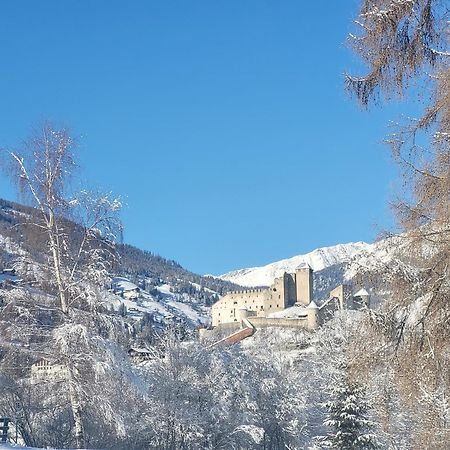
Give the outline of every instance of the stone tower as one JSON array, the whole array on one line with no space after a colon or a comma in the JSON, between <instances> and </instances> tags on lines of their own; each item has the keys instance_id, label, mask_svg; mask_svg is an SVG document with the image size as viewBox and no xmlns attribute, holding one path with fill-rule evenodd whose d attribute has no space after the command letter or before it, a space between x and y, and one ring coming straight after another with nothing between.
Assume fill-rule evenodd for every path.
<instances>
[{"instance_id":1,"label":"stone tower","mask_svg":"<svg viewBox=\"0 0 450 450\"><path fill-rule=\"evenodd\" d=\"M296 298L297 302L303 305L308 305L312 301L313 289L313 273L312 268L306 263L299 266L296 270Z\"/></svg>"},{"instance_id":2,"label":"stone tower","mask_svg":"<svg viewBox=\"0 0 450 450\"><path fill-rule=\"evenodd\" d=\"M358 292L354 294L353 299L354 307L355 309L364 308L369 308L370 306L370 298L369 293L365 290L367 289L361 288Z\"/></svg>"}]
</instances>

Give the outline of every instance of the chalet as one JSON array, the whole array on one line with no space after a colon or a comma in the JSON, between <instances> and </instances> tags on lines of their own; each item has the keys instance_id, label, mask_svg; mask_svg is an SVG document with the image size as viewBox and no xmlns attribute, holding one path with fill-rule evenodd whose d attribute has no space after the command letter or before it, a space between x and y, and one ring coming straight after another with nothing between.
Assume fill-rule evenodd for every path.
<instances>
[{"instance_id":1,"label":"chalet","mask_svg":"<svg viewBox=\"0 0 450 450\"><path fill-rule=\"evenodd\" d=\"M135 284L129 281L128 279L120 277L115 277L112 282L111 289L115 294L119 295L123 298L129 300L135 300L140 297L140 288Z\"/></svg>"},{"instance_id":2,"label":"chalet","mask_svg":"<svg viewBox=\"0 0 450 450\"><path fill-rule=\"evenodd\" d=\"M46 358L41 358L32 364L31 369L31 378L32 382L47 381L62 381L66 379L68 375L68 371L66 366L60 363L55 360L51 360Z\"/></svg>"}]
</instances>

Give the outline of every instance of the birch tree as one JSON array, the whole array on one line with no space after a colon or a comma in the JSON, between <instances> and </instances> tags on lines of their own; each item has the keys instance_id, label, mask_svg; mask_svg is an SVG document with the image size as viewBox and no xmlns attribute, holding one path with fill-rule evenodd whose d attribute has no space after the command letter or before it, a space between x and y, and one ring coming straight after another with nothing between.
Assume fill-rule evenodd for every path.
<instances>
[{"instance_id":1,"label":"birch tree","mask_svg":"<svg viewBox=\"0 0 450 450\"><path fill-rule=\"evenodd\" d=\"M21 194L36 211L31 218L32 226L44 236L48 265L43 268L47 274L47 281L53 294L57 297L60 310L65 318L64 327L71 327L76 331L77 319L73 312L75 307L95 309L98 297L95 286L106 282L114 257L114 247L116 240L120 235L121 227L117 214L121 205L119 200L108 195L94 195L86 189L76 193L73 187L77 172L76 153L76 142L65 128L57 128L46 122L20 149L7 151L10 156L10 174L14 183L18 186ZM80 448L84 446L84 436L82 414L82 403L79 395L73 361L77 354L62 355L67 367L67 384L74 423L76 444Z\"/></svg>"},{"instance_id":2,"label":"birch tree","mask_svg":"<svg viewBox=\"0 0 450 450\"><path fill-rule=\"evenodd\" d=\"M8 151L11 157L10 172L13 181L19 188L21 194L37 211L34 224L47 237L47 249L50 271L49 281L54 285L62 313L68 314L71 306L81 297L81 288L86 281L99 281L106 275L114 253L114 244L121 231L117 213L121 206L120 201L108 195L95 195L86 190L74 193L72 183L76 174L76 143L66 128L58 129L47 123L17 151Z\"/></svg>"}]
</instances>

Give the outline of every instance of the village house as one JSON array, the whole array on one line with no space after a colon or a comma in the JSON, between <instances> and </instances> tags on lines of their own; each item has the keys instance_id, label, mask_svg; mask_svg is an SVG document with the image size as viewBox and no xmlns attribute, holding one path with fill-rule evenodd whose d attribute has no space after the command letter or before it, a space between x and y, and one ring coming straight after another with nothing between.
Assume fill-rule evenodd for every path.
<instances>
[{"instance_id":1,"label":"village house","mask_svg":"<svg viewBox=\"0 0 450 450\"><path fill-rule=\"evenodd\" d=\"M51 381L62 381L68 378L68 371L66 366L54 360L50 360L46 358L41 358L31 365L31 378L32 382Z\"/></svg>"},{"instance_id":2,"label":"village house","mask_svg":"<svg viewBox=\"0 0 450 450\"><path fill-rule=\"evenodd\" d=\"M140 288L135 284L125 278L117 277L112 280L111 290L116 294L127 300L137 300L140 296Z\"/></svg>"},{"instance_id":3,"label":"village house","mask_svg":"<svg viewBox=\"0 0 450 450\"><path fill-rule=\"evenodd\" d=\"M128 351L128 354L131 359L135 362L141 362L146 361L152 359L154 355L151 351L146 348L131 347Z\"/></svg>"}]
</instances>

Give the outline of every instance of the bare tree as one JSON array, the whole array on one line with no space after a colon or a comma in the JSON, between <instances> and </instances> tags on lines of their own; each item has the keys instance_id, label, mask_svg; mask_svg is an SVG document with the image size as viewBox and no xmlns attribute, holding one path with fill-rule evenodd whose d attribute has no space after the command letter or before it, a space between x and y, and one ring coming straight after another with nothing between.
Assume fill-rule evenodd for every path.
<instances>
[{"instance_id":1,"label":"bare tree","mask_svg":"<svg viewBox=\"0 0 450 450\"><path fill-rule=\"evenodd\" d=\"M422 106L420 118L402 120L396 127L396 131L388 140L394 160L402 170L401 188L393 207L402 235L391 242L405 241L398 246L400 257L407 260L413 270L392 273L391 298L384 306L384 312L373 314L373 325L366 338L384 341L383 351L392 361L391 367L396 373L397 387L417 426L413 428L413 448L445 448L449 438L448 418L425 401L424 391L429 399L440 395L443 402L447 402L450 396L448 348L450 333L450 310L448 300L450 296L450 45L449 11L447 2L438 0L364 0L356 24L359 31L349 36L350 45L368 67L367 74L360 76L346 75L347 87L365 107L381 97L389 99L396 95L403 97L411 90L417 95ZM376 364L389 364L378 356Z\"/></svg>"},{"instance_id":2,"label":"bare tree","mask_svg":"<svg viewBox=\"0 0 450 450\"><path fill-rule=\"evenodd\" d=\"M406 232L404 236L408 243L409 257L414 258L414 264L420 270L410 286L410 295L404 295L408 303L413 299L421 298L420 312L417 316L417 324L424 332L427 326L435 328L434 336L445 334L449 336L448 323L450 316L448 305L450 270L450 51L449 10L445 3L438 0L364 0L357 22L361 31L358 35L351 34L349 39L354 50L368 66L368 74L358 77L347 75L346 79L348 88L366 106L381 93L388 97L393 93L404 95L411 83L415 83L415 90L421 94L423 113L421 117L408 120L398 125L397 130L388 140L394 159L403 170L402 189L393 206L401 230ZM422 332L420 347L424 345L425 334Z\"/></svg>"},{"instance_id":3,"label":"bare tree","mask_svg":"<svg viewBox=\"0 0 450 450\"><path fill-rule=\"evenodd\" d=\"M76 325L76 315L72 314L72 307L87 305L95 309L95 302L98 297L94 286L106 282L114 257L114 245L121 231L121 227L117 214L121 205L119 200L108 195L96 196L86 190L77 193L73 191L72 184L76 170L76 144L66 128L58 129L49 123L45 123L40 130L17 151L9 151L11 158L11 166L10 175L24 197L34 207L36 212L31 219L33 227L41 231L45 238L48 259L47 280L59 302L59 308L66 318L64 326ZM75 436L78 448L83 447L84 438L81 401L77 387L76 365L72 360L77 356L73 353L69 355L61 355L67 366L69 395L74 421Z\"/></svg>"},{"instance_id":4,"label":"bare tree","mask_svg":"<svg viewBox=\"0 0 450 450\"><path fill-rule=\"evenodd\" d=\"M52 274L52 280L56 288L61 310L64 314L68 314L70 306L81 296L79 289L85 281L100 277L107 273L108 265L112 260L115 241L120 232L120 224L116 213L121 206L120 201L107 195L96 196L85 190L78 193L71 192L71 183L76 170L75 142L66 129L56 129L47 122L23 147L20 151L9 151L12 158L12 169L10 174L24 196L38 212L34 225L45 233L48 241L48 253ZM74 227L70 220L75 220L78 226Z\"/></svg>"}]
</instances>

